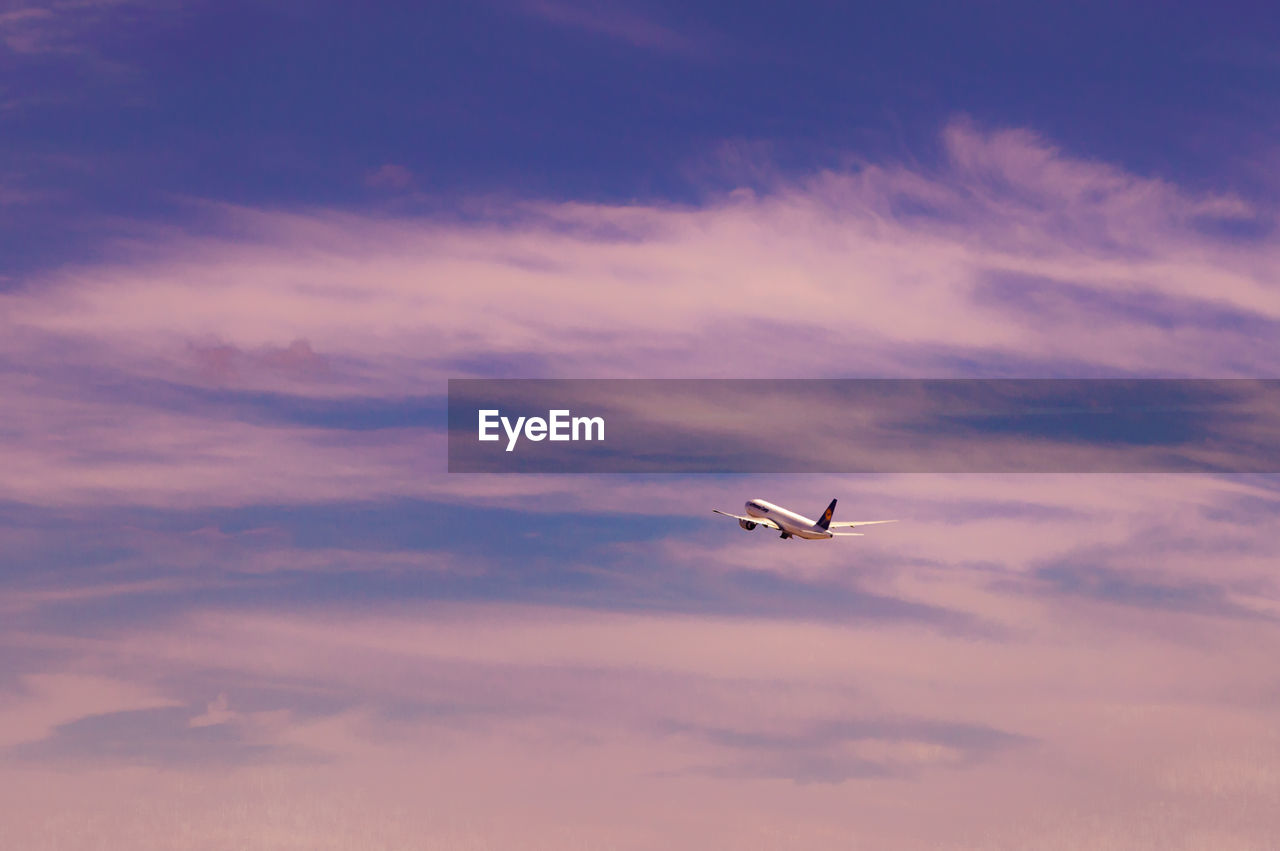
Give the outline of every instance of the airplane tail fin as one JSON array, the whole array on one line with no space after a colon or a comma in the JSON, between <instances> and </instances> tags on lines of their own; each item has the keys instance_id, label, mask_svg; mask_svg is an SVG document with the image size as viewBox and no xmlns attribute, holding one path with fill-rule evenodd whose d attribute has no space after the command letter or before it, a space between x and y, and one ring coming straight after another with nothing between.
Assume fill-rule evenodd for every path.
<instances>
[{"instance_id":1,"label":"airplane tail fin","mask_svg":"<svg viewBox=\"0 0 1280 851\"><path fill-rule=\"evenodd\" d=\"M823 530L827 530L831 523L837 500L833 499L825 511L817 521L816 526Z\"/></svg>"}]
</instances>

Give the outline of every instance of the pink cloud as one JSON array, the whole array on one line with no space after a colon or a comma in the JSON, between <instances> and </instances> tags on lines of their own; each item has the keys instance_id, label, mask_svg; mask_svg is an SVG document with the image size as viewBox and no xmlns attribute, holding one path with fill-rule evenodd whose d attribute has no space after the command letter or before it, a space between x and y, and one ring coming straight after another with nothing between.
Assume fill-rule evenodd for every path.
<instances>
[{"instance_id":1,"label":"pink cloud","mask_svg":"<svg viewBox=\"0 0 1280 851\"><path fill-rule=\"evenodd\" d=\"M9 697L0 708L0 748L37 740L47 735L58 725L92 714L172 706L176 703L153 688L123 679L117 679L83 671L59 671L30 674L22 678L23 691L18 695Z\"/></svg>"},{"instance_id":2,"label":"pink cloud","mask_svg":"<svg viewBox=\"0 0 1280 851\"><path fill-rule=\"evenodd\" d=\"M1199 228L1201 219L1253 215L1239 198L1200 193L1063 153L1033 134L1017 130L985 132L961 120L943 133L948 162L934 172L885 163L775 182L766 192L736 192L695 206L522 203L493 209L494 220L462 224L430 220L370 218L324 211L273 212L217 207L233 235L181 236L158 232L144 257L52 273L0 298L6 318L0 357L42 365L42 384L9 382L6 393L22 411L21 458L4 484L10 493L57 490L73 453L55 452L48 436L76 425L80 445L129 447L139 458L184 442L230 459L248 457L275 443L281 482L309 480L285 473L288 458L312 467L317 459L273 428L151 412L132 402L84 399L84 370L110 370L114 378L336 398L439 395L445 377L496 368L522 376L948 376L979 369L1006 374L1080 373L1207 376L1266 374L1277 364L1280 299L1269 275L1280 259L1272 242L1240 244ZM306 435L352 477L384 476L383 451L353 446L345 452L314 429ZM204 474L185 478L189 499L213 485ZM141 443L134 416L145 417L160 440ZM120 465L149 491L156 476Z\"/></svg>"},{"instance_id":3,"label":"pink cloud","mask_svg":"<svg viewBox=\"0 0 1280 851\"><path fill-rule=\"evenodd\" d=\"M1239 522L1240 504L1265 514L1275 495L1264 482L1185 476L758 476L734 480L444 476L442 436L428 428L347 429L238 414L225 399L386 400L442 394L444 378L505 363L531 376L960 375L975 363L1030 375L1046 369L1219 376L1273 371L1278 352L1269 336L1239 332L1280 320L1274 244L1225 242L1197 222L1252 214L1247 205L1072 157L1026 131L985 132L962 121L943 136L949 160L933 172L886 164L809 176L688 206L533 203L472 223L222 208L231 235L156 236L145 256L56 272L0 296L6 440L0 448L0 498L21 504L190 508L406 497L658 523L702 515L708 526L623 553L693 574L810 583L814 593L852 590L966 615L987 629L943 630L927 619L785 618L585 610L512 603L394 603L231 612L201 599L174 618L39 628L41 607L214 587L199 567L214 556L232 572L485 571L481 555L295 548L278 532L128 530L117 540L166 561L172 575L138 580L98 574L4 595L2 645L32 667L0 691L7 838L25 848L108 843L130 848L303 846L708 847L900 848L1263 847L1278 830L1274 682L1276 546L1271 524ZM836 495L846 516L903 520L841 547L795 545L740 530L708 512L757 494L801 508ZM146 762L160 737L135 732L167 712L170 763ZM28 530L4 529L7 553L32 544Z\"/></svg>"},{"instance_id":4,"label":"pink cloud","mask_svg":"<svg viewBox=\"0 0 1280 851\"><path fill-rule=\"evenodd\" d=\"M306 339L298 339L285 346L265 346L248 352L230 345L217 343L202 344L194 342L189 343L190 356L202 383L242 385L245 379L249 381L276 378L275 384L279 386L279 378L294 379L305 386L310 379L327 377L331 369L326 359L315 351Z\"/></svg>"},{"instance_id":5,"label":"pink cloud","mask_svg":"<svg viewBox=\"0 0 1280 851\"><path fill-rule=\"evenodd\" d=\"M852 173L822 173L761 196L735 195L695 208L561 204L526 205L514 224L461 226L428 222L383 222L346 216L225 212L263 237L255 244L204 238L175 242L163 259L135 265L79 270L40 284L33 298L8 298L16 322L47 333L89 337L125 350L209 337L242 349L288 346L301 338L317 350L362 360L376 379L399 382L415 371L423 381L449 373L447 360L537 351L576 375L670 374L730 374L756 344L779 352L769 374L790 375L815 364L841 363L843 372L907 374L944 352L1084 364L1114 370L1216 374L1247 354L1267 363L1268 347L1194 320L1206 301L1269 321L1280 318L1280 306L1262 271L1275 255L1270 244L1240 247L1195 230L1197 216L1249 213L1239 200L1192 195L1176 187L1063 156L1024 132L981 134L962 125L947 131L955 167L937 176L874 165ZM1157 295L1186 310L1185 328L1172 330L1101 301L1086 311L1019 317L974 297L975 288L996 273L1067 282L1085 293ZM930 214L895 212L907 200ZM611 354L601 359L601 339L609 339ZM807 346L782 346L801 337Z\"/></svg>"},{"instance_id":6,"label":"pink cloud","mask_svg":"<svg viewBox=\"0 0 1280 851\"><path fill-rule=\"evenodd\" d=\"M520 4L527 12L555 24L618 40L636 47L672 52L695 54L706 52L708 45L638 13L624 3L612 2L581 2L577 0L525 0Z\"/></svg>"},{"instance_id":7,"label":"pink cloud","mask_svg":"<svg viewBox=\"0 0 1280 851\"><path fill-rule=\"evenodd\" d=\"M365 184L371 188L393 190L403 190L413 185L414 175L410 170L403 166L391 163L386 163L365 176Z\"/></svg>"},{"instance_id":8,"label":"pink cloud","mask_svg":"<svg viewBox=\"0 0 1280 851\"><path fill-rule=\"evenodd\" d=\"M890 848L921 848L952 840L982 847L1051 845L1063 837L1134 847L1193 847L1178 836L1230 836L1247 845L1276 830L1274 748L1265 732L1275 723L1273 702L1255 678L1276 628L1215 628L1208 643L1113 629L1070 618L1036 618L1034 601L1025 601L1027 632L1020 641L960 640L915 628L638 614L605 614L509 605L438 605L410 611L233 614L209 610L185 621L180 642L164 627L137 627L61 643L112 676L132 676L131 694L156 694L156 684L218 671L219 690L187 704L188 734L232 724L264 747L301 749L325 757L302 766L284 761L228 767L215 761L165 769L122 768L107 762L50 775L38 761L0 763L0 778L16 790L57 790L55 798L29 798L10 828L19 839L49 828L50 806L68 807L102 837L132 838L136 847L164 847L182 827L163 813L249 847L278 830L321 847L346 847L332 838L384 831L389 840L503 842L523 831L533 848L565 840L559 825L572 824L600 844L645 846L659 816L670 847L698 848L727 835L741 841L782 831L816 848L846 847L849 835ZM880 765L892 774L811 782L813 758L845 766ZM292 687L292 709L267 712L249 707L255 682ZM307 695L354 696L344 709L307 712ZM463 818L464 827L412 806L424 796ZM157 803L154 818L120 806L122 794ZM1161 806L1178 813L1175 822L1152 821ZM65 822L57 835L71 842L77 824ZM249 787L261 802L253 805L236 790ZM338 815L328 811L330 798L345 801Z\"/></svg>"}]
</instances>

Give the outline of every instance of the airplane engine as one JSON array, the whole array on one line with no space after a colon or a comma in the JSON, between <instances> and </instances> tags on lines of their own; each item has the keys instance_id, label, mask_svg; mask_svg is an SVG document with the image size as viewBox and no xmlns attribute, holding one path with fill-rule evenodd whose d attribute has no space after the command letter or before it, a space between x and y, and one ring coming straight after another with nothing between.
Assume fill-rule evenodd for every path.
<instances>
[{"instance_id":1,"label":"airplane engine","mask_svg":"<svg viewBox=\"0 0 1280 851\"><path fill-rule=\"evenodd\" d=\"M745 530L749 531L754 529L758 524L754 522L743 520L739 520L739 525Z\"/></svg>"}]
</instances>

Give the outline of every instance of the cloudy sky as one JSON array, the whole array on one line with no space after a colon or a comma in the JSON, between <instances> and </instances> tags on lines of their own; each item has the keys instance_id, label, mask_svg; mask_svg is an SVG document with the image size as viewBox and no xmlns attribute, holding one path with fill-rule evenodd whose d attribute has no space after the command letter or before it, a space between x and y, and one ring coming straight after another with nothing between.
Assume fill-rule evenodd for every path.
<instances>
[{"instance_id":1,"label":"cloudy sky","mask_svg":"<svg viewBox=\"0 0 1280 851\"><path fill-rule=\"evenodd\" d=\"M5 0L0 11L0 821L13 847L139 849L1264 849L1280 834L1280 477L1185 475L544 476L446 474L447 378L1276 377L1280 366L1280 111L1280 18L1262 4L804 4L551 0L397 3ZM844 518L901 518L855 542L803 543L742 531L708 513L759 496L815 514L835 495Z\"/></svg>"}]
</instances>

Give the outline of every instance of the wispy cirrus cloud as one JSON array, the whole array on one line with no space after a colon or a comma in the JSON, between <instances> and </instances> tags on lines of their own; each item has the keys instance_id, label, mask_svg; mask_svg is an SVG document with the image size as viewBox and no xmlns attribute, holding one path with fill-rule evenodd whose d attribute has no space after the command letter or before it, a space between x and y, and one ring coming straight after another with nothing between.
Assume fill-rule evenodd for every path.
<instances>
[{"instance_id":1,"label":"wispy cirrus cloud","mask_svg":"<svg viewBox=\"0 0 1280 851\"><path fill-rule=\"evenodd\" d=\"M665 24L646 14L634 4L625 2L585 3L580 0L521 0L519 7L527 13L551 23L625 43L635 47L689 55L706 55L718 46L716 40L706 37L695 37Z\"/></svg>"},{"instance_id":2,"label":"wispy cirrus cloud","mask_svg":"<svg viewBox=\"0 0 1280 851\"><path fill-rule=\"evenodd\" d=\"M584 612L521 604L437 605L359 615L335 606L306 612L209 610L183 618L183 641L168 640L174 624L156 622L61 642L51 668L93 664L103 679L132 685L112 710L81 702L83 714L29 727L1 772L32 771L33 765L92 765L100 777L128 769L131 785L200 819L234 805L220 798L194 808L183 796L187 784L213 795L225 777L257 785L292 778L272 794L275 807L305 813L315 802L310 784L368 790L408 772L454 812L473 813L472 836L497 840L505 828L484 814L534 795L536 813L515 820L537 836L592 794L629 801L631 818L607 810L599 827L616 842L643 844L645 816L659 812L687 823L678 840L690 847L724 831L696 815L758 794L762 823L783 824L796 807L807 808L814 847L840 847L852 829L902 847L927 847L943 838L990 839L1001 808L1015 802L1028 817L993 834L998 842L1057 835L1055 823L1085 829L1069 812L1114 806L1113 836L1145 842L1141 814L1158 799L1185 802L1188 824L1245 835L1268 821L1259 809L1246 823L1217 816L1199 798L1225 771L1238 806L1253 811L1273 792L1265 771L1270 704L1266 685L1240 678L1266 657L1266 647L1239 645L1239 656L1184 647L1175 667L1165 663L1176 646L1150 631L1123 635L1089 620L1039 618L1035 634L1017 642L934 636L908 625L826 624L768 619ZM397 836L447 837L449 824L400 817L395 782L381 796L348 798L345 825L380 822ZM114 804L113 784L100 784L73 805L85 817ZM229 829L231 837L256 835L267 815L250 806ZM957 812L902 805L905 782L926 801L964 802ZM31 718L55 707L34 688L18 705ZM1195 730L1203 751L1168 749L1168 742ZM149 846L175 828L159 817L147 822ZM23 818L12 825L21 837L36 824ZM131 824L113 820L111 835Z\"/></svg>"},{"instance_id":3,"label":"wispy cirrus cloud","mask_svg":"<svg viewBox=\"0 0 1280 851\"><path fill-rule=\"evenodd\" d=\"M61 488L77 494L123 492L135 460L157 452L186 468L202 457L217 458L218 471L138 475L134 490L181 489L189 500L236 483L237 500L256 487L276 497L320 468L344 471L343 489L385 493L410 444L435 441L427 407L414 414L412 400L440 396L447 375L474 374L594 376L791 375L1125 375L1248 376L1266 374L1280 359L1272 329L1280 317L1274 240L1225 237L1204 222L1266 218L1240 199L1199 193L1067 155L1024 131L984 131L960 120L943 134L948 161L935 171L888 164L822 173L711 199L697 207L519 202L466 225L439 220L377 219L324 211L286 213L220 207L221 235L158 233L116 262L46 272L1 297L8 331L0 349L8 394L21 402L22 457L0 485L11 498L48 500ZM354 419L407 427L352 444L351 413L325 420L322 407L370 410ZM309 427L290 436L266 423L292 409ZM109 410L149 420L147 429L113 427ZM111 452L111 464L64 451L74 444ZM270 457L279 472L257 477L239 466ZM269 453L216 445L233 435L238 446L281 444ZM328 494L319 482L294 491Z\"/></svg>"},{"instance_id":4,"label":"wispy cirrus cloud","mask_svg":"<svg viewBox=\"0 0 1280 851\"><path fill-rule=\"evenodd\" d=\"M176 5L168 0L28 0L18 0L0 5L0 41L13 54L25 57L80 54L91 50L91 40L95 32L116 17L143 10L151 10Z\"/></svg>"},{"instance_id":5,"label":"wispy cirrus cloud","mask_svg":"<svg viewBox=\"0 0 1280 851\"><path fill-rule=\"evenodd\" d=\"M134 847L171 847L192 831L244 847L281 837L316 848L447 843L532 847L673 845L654 825L678 823L683 846L782 844L822 847L1046 846L1224 847L1274 835L1275 580L1274 483L1261 477L1121 476L492 477L443 475L444 378L457 376L1266 375L1277 365L1275 251L1263 208L1067 155L1036 135L958 122L943 133L944 162L931 170L886 162L786 179L685 205L494 202L469 221L218 207L210 231L152 230L105 261L30 275L0 297L0 381L8 405L0 463L0 567L4 581L0 715L7 731L0 781L15 793L10 835L23 844L108 836ZM805 511L836 495L849 518L902 520L845 547L806 546L740 530L708 512L760 494Z\"/></svg>"},{"instance_id":6,"label":"wispy cirrus cloud","mask_svg":"<svg viewBox=\"0 0 1280 851\"><path fill-rule=\"evenodd\" d=\"M903 778L929 768L960 766L978 761L1005 749L1029 743L1026 738L982 725L912 718L847 718L810 723L798 730L779 731L775 729L748 731L720 728L672 730L702 738L737 755L735 761L706 769L714 774L790 779L800 783L839 783L856 778Z\"/></svg>"}]
</instances>

